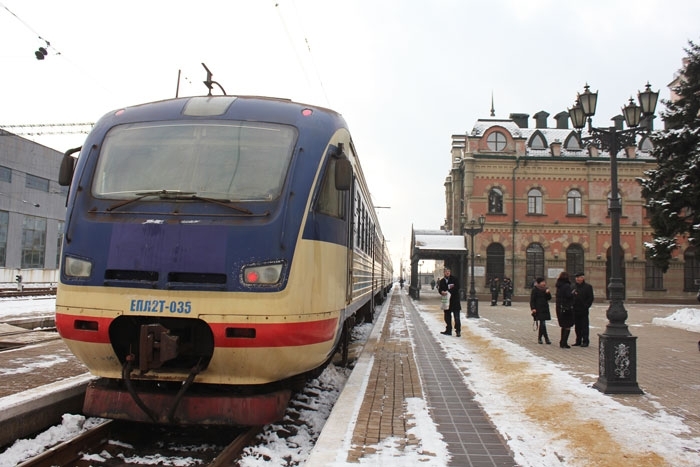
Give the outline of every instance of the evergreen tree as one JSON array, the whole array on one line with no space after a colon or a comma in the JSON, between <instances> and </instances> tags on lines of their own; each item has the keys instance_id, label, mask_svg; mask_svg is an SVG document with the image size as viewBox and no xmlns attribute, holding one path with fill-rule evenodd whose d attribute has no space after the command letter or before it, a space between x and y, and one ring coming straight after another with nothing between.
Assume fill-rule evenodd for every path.
<instances>
[{"instance_id":1,"label":"evergreen tree","mask_svg":"<svg viewBox=\"0 0 700 467\"><path fill-rule=\"evenodd\" d=\"M668 268L672 253L678 246L676 236L687 237L691 245L698 246L700 241L700 46L689 40L689 47L685 49L687 56L677 85L672 90L679 97L670 101L664 100L667 109L661 114L665 124L665 129L656 133L651 137L654 147L652 153L658 163L657 169L645 171L645 178L639 180L642 186L642 196L646 199L648 212L655 239L652 243L647 243L647 257L665 273Z\"/></svg>"}]
</instances>

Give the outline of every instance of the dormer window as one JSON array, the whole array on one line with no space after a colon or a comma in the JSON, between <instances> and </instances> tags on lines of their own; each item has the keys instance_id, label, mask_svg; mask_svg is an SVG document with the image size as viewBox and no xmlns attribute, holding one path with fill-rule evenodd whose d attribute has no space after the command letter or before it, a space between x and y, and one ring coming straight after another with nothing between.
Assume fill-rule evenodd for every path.
<instances>
[{"instance_id":1,"label":"dormer window","mask_svg":"<svg viewBox=\"0 0 700 467\"><path fill-rule=\"evenodd\" d=\"M640 142L639 147L641 151L649 153L650 152L654 149L653 144L648 136L644 136Z\"/></svg>"},{"instance_id":2,"label":"dormer window","mask_svg":"<svg viewBox=\"0 0 700 467\"><path fill-rule=\"evenodd\" d=\"M530 143L530 147L531 149L542 150L547 148L547 144L544 137L541 133L538 132L532 136Z\"/></svg>"},{"instance_id":3,"label":"dormer window","mask_svg":"<svg viewBox=\"0 0 700 467\"><path fill-rule=\"evenodd\" d=\"M496 152L502 152L506 148L507 140L506 136L502 132L494 131L488 135L487 140L487 145L490 150Z\"/></svg>"},{"instance_id":4,"label":"dormer window","mask_svg":"<svg viewBox=\"0 0 700 467\"><path fill-rule=\"evenodd\" d=\"M580 142L577 136L573 133L566 138L564 145L564 148L568 150L581 150L582 148L580 144Z\"/></svg>"}]
</instances>

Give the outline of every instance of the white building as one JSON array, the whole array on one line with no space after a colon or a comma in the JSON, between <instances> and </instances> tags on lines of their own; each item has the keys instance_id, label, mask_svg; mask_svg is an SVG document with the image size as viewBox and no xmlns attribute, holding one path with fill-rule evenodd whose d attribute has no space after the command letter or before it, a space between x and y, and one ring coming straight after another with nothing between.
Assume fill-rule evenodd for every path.
<instances>
[{"instance_id":1,"label":"white building","mask_svg":"<svg viewBox=\"0 0 700 467\"><path fill-rule=\"evenodd\" d=\"M23 284L47 285L56 283L58 279L58 269L66 208L67 187L60 187L57 182L59 169L63 154L55 150L0 129L0 288L8 288L17 286L16 277L21 275Z\"/></svg>"}]
</instances>

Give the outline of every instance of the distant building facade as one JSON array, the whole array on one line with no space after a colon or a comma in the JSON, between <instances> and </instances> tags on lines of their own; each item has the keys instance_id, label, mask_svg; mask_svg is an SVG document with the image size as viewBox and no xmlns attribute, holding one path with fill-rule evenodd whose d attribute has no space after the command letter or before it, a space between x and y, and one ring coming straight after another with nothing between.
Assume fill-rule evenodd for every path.
<instances>
[{"instance_id":1,"label":"distant building facade","mask_svg":"<svg viewBox=\"0 0 700 467\"><path fill-rule=\"evenodd\" d=\"M583 271L601 299L606 296L610 272L611 237L608 201L611 192L610 155L597 147L585 148L577 131L568 127L568 115L565 111L554 116L555 126L549 129L546 111L533 115L534 129L528 126L529 114L513 114L507 119L479 119L470 133L452 135L452 169L445 182L446 212L444 230L460 235L469 222L483 214L486 218L485 230L475 237L475 264L482 275L476 275L477 293L484 293L493 277L513 279L515 297L529 294L534 277L546 277L552 285L561 271L572 273ZM645 259L645 242L653 241L653 232L647 221L640 185L636 180L657 163L649 154L652 145L647 137L639 137L635 146L624 148L618 153L618 187L622 205L620 232L623 276L626 286L624 299L634 301L693 301L700 281L700 265L693 247L682 241L666 274ZM618 129L622 129L622 116L613 119Z\"/></svg>"},{"instance_id":2,"label":"distant building facade","mask_svg":"<svg viewBox=\"0 0 700 467\"><path fill-rule=\"evenodd\" d=\"M46 284L57 282L59 261L63 238L67 188L59 186L57 182L58 172L63 155L59 152L0 129L0 288L16 286L16 276L21 275L23 283Z\"/></svg>"}]
</instances>

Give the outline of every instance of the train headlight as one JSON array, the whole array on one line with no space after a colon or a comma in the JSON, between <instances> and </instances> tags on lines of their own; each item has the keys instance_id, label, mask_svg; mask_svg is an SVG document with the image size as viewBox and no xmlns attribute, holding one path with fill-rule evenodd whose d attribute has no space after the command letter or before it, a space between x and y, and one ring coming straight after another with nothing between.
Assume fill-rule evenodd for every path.
<instances>
[{"instance_id":1,"label":"train headlight","mask_svg":"<svg viewBox=\"0 0 700 467\"><path fill-rule=\"evenodd\" d=\"M270 285L279 283L283 265L283 263L272 263L269 264L244 267L242 272L243 280L246 285Z\"/></svg>"},{"instance_id":2,"label":"train headlight","mask_svg":"<svg viewBox=\"0 0 700 467\"><path fill-rule=\"evenodd\" d=\"M64 272L67 276L74 277L85 278L89 277L91 273L92 263L89 261L84 260L68 256L65 256L65 263Z\"/></svg>"}]
</instances>

